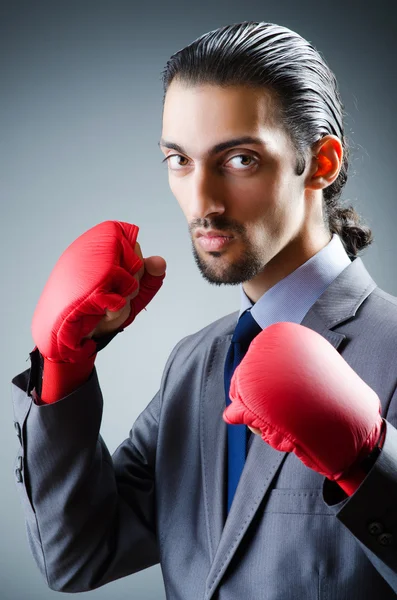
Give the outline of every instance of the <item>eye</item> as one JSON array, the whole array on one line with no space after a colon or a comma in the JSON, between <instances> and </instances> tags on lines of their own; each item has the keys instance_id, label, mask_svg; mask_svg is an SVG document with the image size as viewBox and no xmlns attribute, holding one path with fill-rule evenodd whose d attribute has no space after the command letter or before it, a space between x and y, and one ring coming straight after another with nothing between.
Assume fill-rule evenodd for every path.
<instances>
[{"instance_id":1,"label":"eye","mask_svg":"<svg viewBox=\"0 0 397 600\"><path fill-rule=\"evenodd\" d=\"M184 156L176 154L171 154L166 157L162 162L167 162L169 167L172 169L177 170L186 166L189 160L184 157ZM185 161L187 162L183 164L182 164L176 160L171 160L173 159L181 159Z\"/></svg>"},{"instance_id":2,"label":"eye","mask_svg":"<svg viewBox=\"0 0 397 600\"><path fill-rule=\"evenodd\" d=\"M254 164L257 164L257 161L251 155L239 154L241 155L236 155L231 158L227 161L228 163L234 161L236 161L232 167L237 168L237 170L245 170L250 167ZM242 160L247 161L247 158L249 162L242 163ZM236 159L239 161L241 162L237 162Z\"/></svg>"}]
</instances>

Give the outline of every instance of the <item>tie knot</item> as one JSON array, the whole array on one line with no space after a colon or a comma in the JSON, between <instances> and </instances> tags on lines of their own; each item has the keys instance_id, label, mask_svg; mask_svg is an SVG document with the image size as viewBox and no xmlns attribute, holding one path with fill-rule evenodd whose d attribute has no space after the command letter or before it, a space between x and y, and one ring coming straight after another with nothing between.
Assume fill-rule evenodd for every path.
<instances>
[{"instance_id":1,"label":"tie knot","mask_svg":"<svg viewBox=\"0 0 397 600\"><path fill-rule=\"evenodd\" d=\"M262 329L255 320L252 316L250 311L248 309L239 319L237 324L231 341L235 343L238 343L247 348L256 335L258 335L262 330Z\"/></svg>"}]
</instances>

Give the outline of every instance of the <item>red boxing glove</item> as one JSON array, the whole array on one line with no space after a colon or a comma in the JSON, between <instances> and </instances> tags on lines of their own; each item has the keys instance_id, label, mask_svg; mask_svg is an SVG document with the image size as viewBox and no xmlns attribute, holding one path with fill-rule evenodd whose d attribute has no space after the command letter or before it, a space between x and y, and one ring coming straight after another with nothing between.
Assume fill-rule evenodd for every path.
<instances>
[{"instance_id":1,"label":"red boxing glove","mask_svg":"<svg viewBox=\"0 0 397 600\"><path fill-rule=\"evenodd\" d=\"M84 381L91 372L96 356L96 342L92 339L84 339L96 326L106 313L106 309L117 311L125 306L127 296L133 293L139 286L134 276L144 264L134 250L139 229L136 225L115 221L105 221L83 233L63 253L56 264L45 286L34 313L32 323L33 340L44 359L44 371L42 401L51 402L71 391L78 381ZM141 277L139 294L131 300L130 316L119 329L125 328L148 303L160 288L165 275L156 277L146 273Z\"/></svg>"},{"instance_id":2,"label":"red boxing glove","mask_svg":"<svg viewBox=\"0 0 397 600\"><path fill-rule=\"evenodd\" d=\"M233 374L230 389L231 404L224 410L223 417L226 422L232 424L245 424L261 431L262 439L274 448L281 451L294 452L304 464L331 480L335 480L348 495L352 494L365 477L365 473L358 465L376 446L382 429L381 406L378 396L356 373L329 342L318 333L302 325L286 322L279 322L268 327L255 337L242 361Z\"/></svg>"}]
</instances>

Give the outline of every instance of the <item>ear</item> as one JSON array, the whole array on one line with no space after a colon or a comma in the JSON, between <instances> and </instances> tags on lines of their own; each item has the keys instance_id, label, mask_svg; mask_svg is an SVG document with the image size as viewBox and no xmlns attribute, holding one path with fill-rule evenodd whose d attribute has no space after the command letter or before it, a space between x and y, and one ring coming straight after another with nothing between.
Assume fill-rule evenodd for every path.
<instances>
[{"instance_id":1,"label":"ear","mask_svg":"<svg viewBox=\"0 0 397 600\"><path fill-rule=\"evenodd\" d=\"M343 155L343 149L341 140L337 136L331 135L326 135L313 147L313 153L311 166L305 184L306 189L316 190L325 188L332 184L338 176L342 165Z\"/></svg>"}]
</instances>

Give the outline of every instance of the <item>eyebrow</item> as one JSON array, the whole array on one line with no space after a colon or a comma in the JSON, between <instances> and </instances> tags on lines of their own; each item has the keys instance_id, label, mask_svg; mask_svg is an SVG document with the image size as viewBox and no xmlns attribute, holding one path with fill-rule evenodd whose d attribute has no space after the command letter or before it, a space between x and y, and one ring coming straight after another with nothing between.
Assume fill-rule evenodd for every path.
<instances>
[{"instance_id":1,"label":"eyebrow","mask_svg":"<svg viewBox=\"0 0 397 600\"><path fill-rule=\"evenodd\" d=\"M262 145L264 144L263 140L257 137L247 136L241 136L243 137L234 138L217 144L208 150L206 154L208 156L212 156L230 148L240 145L245 144L258 144ZM187 154L183 147L173 142L167 141L161 138L158 144L159 146L175 150L183 154Z\"/></svg>"}]
</instances>

